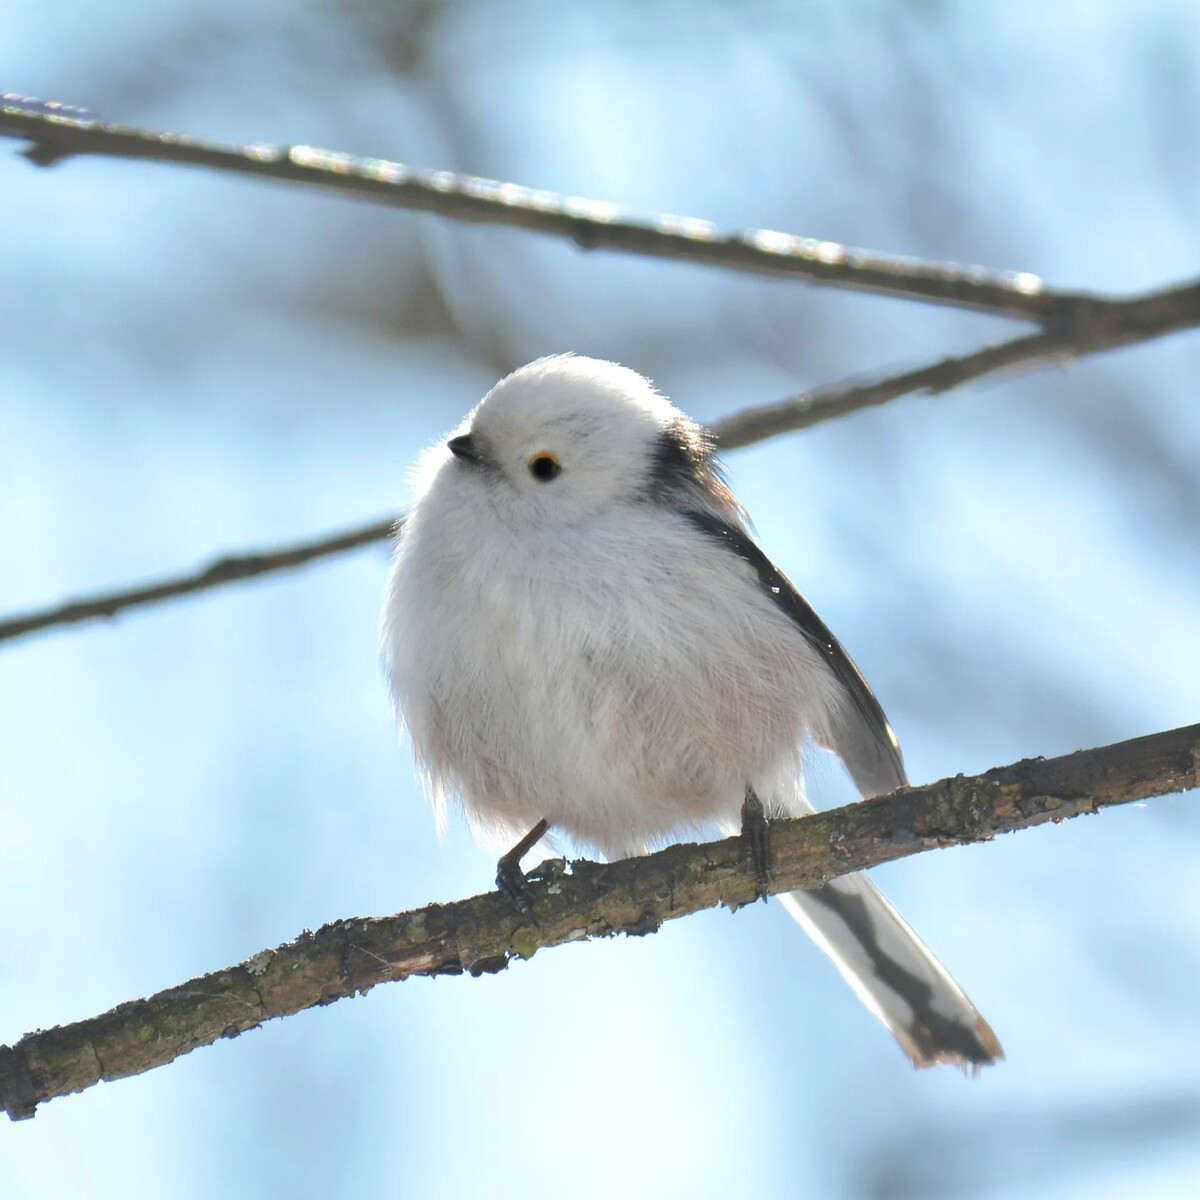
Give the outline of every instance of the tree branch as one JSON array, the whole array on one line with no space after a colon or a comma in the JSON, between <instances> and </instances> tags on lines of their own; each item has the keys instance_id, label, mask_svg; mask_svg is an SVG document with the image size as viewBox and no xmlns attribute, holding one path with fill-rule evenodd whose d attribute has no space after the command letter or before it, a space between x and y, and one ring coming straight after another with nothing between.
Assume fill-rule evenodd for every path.
<instances>
[{"instance_id":1,"label":"tree branch","mask_svg":"<svg viewBox=\"0 0 1200 1200\"><path fill-rule=\"evenodd\" d=\"M69 602L50 608L19 615L0 621L0 641L13 639L54 626L70 625L102 617L113 617L119 612L218 587L245 579L294 568L316 559L340 554L365 545L382 541L393 535L401 518L392 517L344 532L284 547L220 557L196 572L153 583Z\"/></svg>"},{"instance_id":2,"label":"tree branch","mask_svg":"<svg viewBox=\"0 0 1200 1200\"><path fill-rule=\"evenodd\" d=\"M914 393L938 394L985 375L1005 369L1079 357L1159 337L1200 324L1200 283L1191 284L1129 299L1098 299L1076 309L1071 326L1028 335L878 380L846 383L801 393L777 403L749 408L717 421L711 428L722 450L736 449ZM325 536L288 547L223 556L201 570L152 584L92 596L0 620L0 643L54 627L75 624L164 600L287 569L388 538L398 519L390 518L332 536Z\"/></svg>"},{"instance_id":3,"label":"tree branch","mask_svg":"<svg viewBox=\"0 0 1200 1200\"><path fill-rule=\"evenodd\" d=\"M1051 361L1066 361L1142 342L1200 325L1200 282L1194 281L1141 296L1096 298L1076 306L1067 318L1038 333L1023 336L874 381L844 383L803 392L777 403L750 408L722 419L712 427L722 449L738 448L785 433L793 432L913 393L939 394L986 375L1018 367L1032 367Z\"/></svg>"},{"instance_id":4,"label":"tree branch","mask_svg":"<svg viewBox=\"0 0 1200 1200\"><path fill-rule=\"evenodd\" d=\"M40 1102L161 1066L200 1046L256 1028L271 1019L366 992L379 983L420 975L493 973L544 948L589 938L653 933L665 921L722 903L733 909L754 901L756 880L746 872L740 838L702 844L677 845L653 855L607 864L576 862L566 874L560 862L543 864L545 878L534 884L536 925L528 924L498 892L383 918L353 918L334 922L228 969L194 979L146 999L125 1003L99 1017L27 1035L12 1046L0 1046L0 1103L13 1120L31 1117ZM834 877L939 847L991 840L995 835L1093 812L1109 806L1200 786L1200 724L1052 759L1029 759L973 777L956 777L772 826L773 892L820 886Z\"/></svg>"},{"instance_id":5,"label":"tree branch","mask_svg":"<svg viewBox=\"0 0 1200 1200\"><path fill-rule=\"evenodd\" d=\"M803 276L812 282L961 307L1051 325L1092 297L1047 289L1037 275L890 256L828 241L765 230L721 234L712 222L669 214L644 222L623 217L616 205L479 177L303 146L228 145L182 135L101 122L83 109L8 94L0 95L0 133L34 143L22 153L39 165L51 165L71 156L92 155L188 164L324 189L390 206L429 212L453 220L504 225L569 239L583 250L601 249L699 263L743 272Z\"/></svg>"}]
</instances>

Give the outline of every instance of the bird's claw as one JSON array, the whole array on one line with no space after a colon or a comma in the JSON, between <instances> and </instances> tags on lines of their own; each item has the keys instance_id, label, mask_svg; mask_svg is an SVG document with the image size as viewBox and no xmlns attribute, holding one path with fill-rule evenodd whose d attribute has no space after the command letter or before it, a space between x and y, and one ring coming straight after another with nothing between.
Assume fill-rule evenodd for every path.
<instances>
[{"instance_id":1,"label":"bird's claw","mask_svg":"<svg viewBox=\"0 0 1200 1200\"><path fill-rule=\"evenodd\" d=\"M496 887L514 906L521 914L527 916L532 913L534 905L534 895L527 877L520 867L519 859L506 854L497 863Z\"/></svg>"},{"instance_id":2,"label":"bird's claw","mask_svg":"<svg viewBox=\"0 0 1200 1200\"><path fill-rule=\"evenodd\" d=\"M769 823L766 817L762 803L751 787L747 787L741 814L741 836L744 842L746 867L755 876L757 889L756 898L766 900L771 882L770 864L771 860Z\"/></svg>"}]
</instances>

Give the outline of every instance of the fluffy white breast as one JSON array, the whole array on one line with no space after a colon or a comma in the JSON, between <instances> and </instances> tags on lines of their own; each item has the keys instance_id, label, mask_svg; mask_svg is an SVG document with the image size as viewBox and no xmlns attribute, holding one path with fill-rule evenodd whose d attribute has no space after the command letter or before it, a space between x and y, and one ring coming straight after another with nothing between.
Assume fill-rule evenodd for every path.
<instances>
[{"instance_id":1,"label":"fluffy white breast","mask_svg":"<svg viewBox=\"0 0 1200 1200\"><path fill-rule=\"evenodd\" d=\"M747 782L766 797L793 798L806 734L823 733L834 684L798 630L761 590L746 563L631 485L642 468L630 462L678 412L631 371L585 360L563 359L534 364L497 385L477 410L469 426L501 460L490 478L441 451L430 464L399 541L385 612L384 649L398 708L440 814L456 796L477 832L496 844L510 844L541 818L587 847L612 855L634 852L694 827L736 820ZM567 505L571 519L526 521L519 506L495 502L495 488L510 488L503 456L511 446L518 473L530 448L521 438L545 436L558 419L573 433L569 446L587 449L603 460L598 475L626 481L598 503ZM556 489L597 464L565 461L562 479L530 489L551 504Z\"/></svg>"}]
</instances>

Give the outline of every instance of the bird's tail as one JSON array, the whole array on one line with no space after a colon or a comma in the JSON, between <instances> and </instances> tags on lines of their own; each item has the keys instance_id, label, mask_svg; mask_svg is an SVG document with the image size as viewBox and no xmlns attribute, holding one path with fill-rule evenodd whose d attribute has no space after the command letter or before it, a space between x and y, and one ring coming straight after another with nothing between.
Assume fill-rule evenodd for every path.
<instances>
[{"instance_id":1,"label":"bird's tail","mask_svg":"<svg viewBox=\"0 0 1200 1200\"><path fill-rule=\"evenodd\" d=\"M822 888L779 895L784 906L831 959L861 1000L892 1032L916 1068L951 1063L970 1070L1005 1057L991 1028L938 960L870 880L861 873L838 878Z\"/></svg>"}]
</instances>

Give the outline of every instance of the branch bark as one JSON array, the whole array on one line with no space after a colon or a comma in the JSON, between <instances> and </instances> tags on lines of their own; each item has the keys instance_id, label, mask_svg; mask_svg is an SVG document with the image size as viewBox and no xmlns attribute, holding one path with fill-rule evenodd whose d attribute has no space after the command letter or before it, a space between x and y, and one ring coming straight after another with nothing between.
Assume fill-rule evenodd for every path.
<instances>
[{"instance_id":1,"label":"branch bark","mask_svg":"<svg viewBox=\"0 0 1200 1200\"><path fill-rule=\"evenodd\" d=\"M38 1103L161 1066L198 1047L254 1029L268 1020L365 992L380 983L420 975L492 974L549 946L621 933L639 936L656 931L664 921L723 903L732 909L753 902L756 883L746 871L739 838L703 844L676 845L654 855L612 863L543 864L545 878L534 884L537 926L525 922L498 892L383 918L353 918L335 922L238 964L80 1022L26 1035L12 1046L0 1046L0 1103L13 1120L32 1117ZM1054 759L1029 759L973 777L959 776L795 820L772 821L773 892L820 886L834 877L939 847L991 840L995 835L1099 811L1107 806L1200 787L1200 723Z\"/></svg>"},{"instance_id":2,"label":"branch bark","mask_svg":"<svg viewBox=\"0 0 1200 1200\"><path fill-rule=\"evenodd\" d=\"M939 394L990 373L1052 361L1064 361L1152 339L1200 324L1200 282L1125 299L1098 299L1077 307L1069 325L1011 340L880 379L845 383L800 393L776 403L748 408L719 420L710 428L722 450L739 449L774 436L805 428L913 393ZM0 620L0 643L51 628L76 624L165 600L292 568L388 538L402 517L382 520L344 532L278 548L224 556L197 571L154 583L95 595Z\"/></svg>"},{"instance_id":3,"label":"branch bark","mask_svg":"<svg viewBox=\"0 0 1200 1200\"><path fill-rule=\"evenodd\" d=\"M1037 275L890 256L823 240L763 229L721 234L712 222L669 214L646 222L625 218L616 205L485 178L304 146L228 145L182 135L101 122L84 109L7 94L0 96L0 133L33 143L23 153L37 165L48 166L73 156L92 155L196 165L227 172L302 184L391 206L429 212L453 220L504 225L568 239L584 250L604 249L708 265L743 272L800 276L813 282L960 307L1046 324L1059 320L1091 296L1048 289Z\"/></svg>"}]
</instances>

